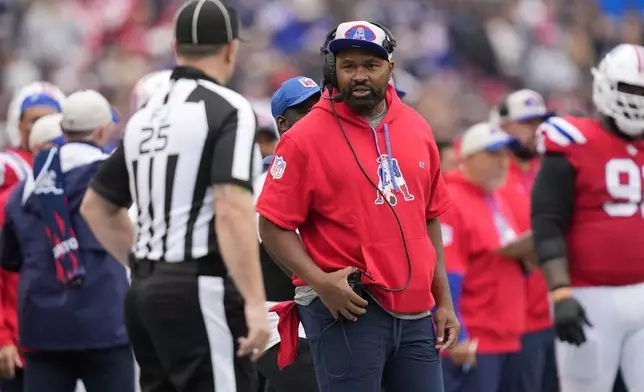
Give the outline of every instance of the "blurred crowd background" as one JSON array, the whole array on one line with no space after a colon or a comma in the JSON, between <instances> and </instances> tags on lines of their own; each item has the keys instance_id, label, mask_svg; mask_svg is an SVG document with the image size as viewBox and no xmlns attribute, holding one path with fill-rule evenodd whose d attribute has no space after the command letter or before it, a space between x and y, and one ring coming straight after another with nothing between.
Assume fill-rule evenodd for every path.
<instances>
[{"instance_id":1,"label":"blurred crowd background","mask_svg":"<svg viewBox=\"0 0 644 392\"><path fill-rule=\"evenodd\" d=\"M641 12L644 8L643 0L246 0L227 0L238 9L245 27L239 66L231 86L251 99L267 99L282 81L299 73L319 80L321 76L319 49L327 32L342 20L371 20L385 23L396 37L398 46L394 56L397 86L408 92L406 100L428 119L439 139L449 139L473 123L486 119L491 106L511 88L527 87L545 94L552 108L588 110L590 94L590 68L605 51L618 43L643 44ZM68 93L83 87L100 90L126 117L130 111L130 96L134 83L148 71L172 67L171 39L173 14L183 0L0 0L0 122L4 121L8 104L15 89L33 80L49 80Z\"/></svg>"}]
</instances>

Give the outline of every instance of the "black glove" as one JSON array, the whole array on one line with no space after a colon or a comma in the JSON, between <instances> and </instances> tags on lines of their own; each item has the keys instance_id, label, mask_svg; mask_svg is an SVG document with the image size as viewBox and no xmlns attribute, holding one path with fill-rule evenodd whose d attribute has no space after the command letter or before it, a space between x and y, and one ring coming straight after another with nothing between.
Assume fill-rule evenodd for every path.
<instances>
[{"instance_id":1,"label":"black glove","mask_svg":"<svg viewBox=\"0 0 644 392\"><path fill-rule=\"evenodd\" d=\"M581 304L574 298L565 298L554 304L554 321L556 336L562 341L578 346L584 343L586 339L583 327L584 325L592 326L589 322L586 317L585 311Z\"/></svg>"}]
</instances>

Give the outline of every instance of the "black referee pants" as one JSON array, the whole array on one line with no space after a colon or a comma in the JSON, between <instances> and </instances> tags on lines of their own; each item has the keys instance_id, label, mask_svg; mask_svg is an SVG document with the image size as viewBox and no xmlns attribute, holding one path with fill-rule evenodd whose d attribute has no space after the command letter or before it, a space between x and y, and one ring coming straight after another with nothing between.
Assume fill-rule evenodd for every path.
<instances>
[{"instance_id":1,"label":"black referee pants","mask_svg":"<svg viewBox=\"0 0 644 392\"><path fill-rule=\"evenodd\" d=\"M278 362L279 343L268 349L257 362L257 369L266 379L265 389L259 392L318 392L318 387L313 360L308 340L300 338L298 345L297 355L293 363L282 370L279 369Z\"/></svg>"},{"instance_id":2,"label":"black referee pants","mask_svg":"<svg viewBox=\"0 0 644 392\"><path fill-rule=\"evenodd\" d=\"M157 263L141 260L132 265L132 284L127 294L125 304L125 322L133 349L141 370L140 383L142 392L257 392L257 377L254 367L248 358L237 358L238 338L247 334L242 299L229 279L212 276L199 276L199 262L167 263Z\"/></svg>"}]
</instances>

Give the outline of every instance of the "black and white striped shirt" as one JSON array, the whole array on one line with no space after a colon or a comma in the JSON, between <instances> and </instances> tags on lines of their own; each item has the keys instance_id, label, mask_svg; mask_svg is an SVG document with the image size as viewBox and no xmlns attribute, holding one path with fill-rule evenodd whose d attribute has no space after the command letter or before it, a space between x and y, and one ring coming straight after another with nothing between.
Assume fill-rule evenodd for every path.
<instances>
[{"instance_id":1,"label":"black and white striped shirt","mask_svg":"<svg viewBox=\"0 0 644 392\"><path fill-rule=\"evenodd\" d=\"M102 167L91 186L93 190L112 203L125 207L135 202L137 209L134 257L154 261L177 262L201 259L207 256L219 256L214 225L212 184L237 184L252 190L253 178L261 172L261 155L255 143L256 119L250 103L238 93L221 86L200 71L186 67L176 67L168 84L153 94L149 101L127 123L122 143Z\"/></svg>"}]
</instances>

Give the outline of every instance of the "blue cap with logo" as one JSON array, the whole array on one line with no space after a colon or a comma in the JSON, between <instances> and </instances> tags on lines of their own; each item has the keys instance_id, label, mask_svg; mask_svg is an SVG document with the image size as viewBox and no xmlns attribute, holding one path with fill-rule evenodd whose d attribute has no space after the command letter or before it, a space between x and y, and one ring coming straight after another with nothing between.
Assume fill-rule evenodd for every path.
<instances>
[{"instance_id":1,"label":"blue cap with logo","mask_svg":"<svg viewBox=\"0 0 644 392\"><path fill-rule=\"evenodd\" d=\"M283 115L286 109L297 105L305 101L316 94L321 94L320 88L315 81L307 77L299 76L285 81L273 95L271 99L271 112L274 118L278 116Z\"/></svg>"},{"instance_id":2,"label":"blue cap with logo","mask_svg":"<svg viewBox=\"0 0 644 392\"><path fill-rule=\"evenodd\" d=\"M22 102L20 108L20 113L24 113L25 111L34 107L48 107L53 109L57 111L57 112L61 112L61 104L52 96L48 94L44 93L38 93L27 96Z\"/></svg>"}]
</instances>

